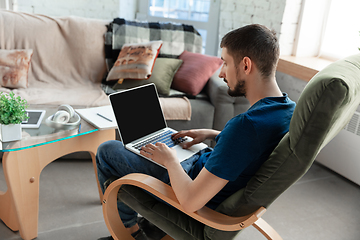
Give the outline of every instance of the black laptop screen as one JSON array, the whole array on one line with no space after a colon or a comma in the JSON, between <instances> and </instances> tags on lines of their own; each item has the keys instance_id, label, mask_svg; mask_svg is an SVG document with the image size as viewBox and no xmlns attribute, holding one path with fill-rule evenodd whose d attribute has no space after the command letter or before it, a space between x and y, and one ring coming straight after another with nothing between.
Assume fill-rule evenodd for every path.
<instances>
[{"instance_id":1,"label":"black laptop screen","mask_svg":"<svg viewBox=\"0 0 360 240\"><path fill-rule=\"evenodd\" d=\"M166 125L162 111L154 84L150 84L141 87L113 94L109 96L111 103L117 122L118 127L123 143L126 144L166 127Z\"/></svg>"}]
</instances>

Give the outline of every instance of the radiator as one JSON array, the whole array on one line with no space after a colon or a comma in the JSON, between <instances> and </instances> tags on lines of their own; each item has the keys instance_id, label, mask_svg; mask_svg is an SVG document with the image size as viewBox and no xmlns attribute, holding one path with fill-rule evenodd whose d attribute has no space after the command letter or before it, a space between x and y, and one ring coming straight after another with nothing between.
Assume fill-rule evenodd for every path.
<instances>
[{"instance_id":1,"label":"radiator","mask_svg":"<svg viewBox=\"0 0 360 240\"><path fill-rule=\"evenodd\" d=\"M316 159L320 163L343 176L359 185L360 185L360 112L356 111L352 117L350 121L340 133L322 149Z\"/></svg>"}]
</instances>

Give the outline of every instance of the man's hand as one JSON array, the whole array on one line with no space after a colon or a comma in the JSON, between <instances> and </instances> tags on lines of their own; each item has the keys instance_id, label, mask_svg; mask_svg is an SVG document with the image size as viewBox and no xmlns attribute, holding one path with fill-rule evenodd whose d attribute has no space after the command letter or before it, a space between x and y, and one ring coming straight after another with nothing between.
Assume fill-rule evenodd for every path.
<instances>
[{"instance_id":1,"label":"man's hand","mask_svg":"<svg viewBox=\"0 0 360 240\"><path fill-rule=\"evenodd\" d=\"M162 143L157 143L154 145L150 143L145 146L142 147L140 153L142 155L153 160L158 163L166 167L166 163L168 163L171 161L178 161L177 159L176 150L174 149L169 148L166 144Z\"/></svg>"},{"instance_id":2,"label":"man's hand","mask_svg":"<svg viewBox=\"0 0 360 240\"><path fill-rule=\"evenodd\" d=\"M183 148L187 149L194 145L202 142L207 139L215 139L215 137L221 132L216 130L210 129L197 129L195 130L191 130L181 131L176 133L172 135L172 139L177 139L181 137L185 137L187 136L193 138L193 140L189 142L183 144Z\"/></svg>"}]
</instances>

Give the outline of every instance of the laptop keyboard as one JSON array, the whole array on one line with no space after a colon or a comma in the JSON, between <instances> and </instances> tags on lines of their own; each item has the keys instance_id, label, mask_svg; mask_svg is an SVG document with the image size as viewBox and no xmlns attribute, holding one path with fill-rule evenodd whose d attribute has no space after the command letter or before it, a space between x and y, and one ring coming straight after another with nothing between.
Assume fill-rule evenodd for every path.
<instances>
[{"instance_id":1,"label":"laptop keyboard","mask_svg":"<svg viewBox=\"0 0 360 240\"><path fill-rule=\"evenodd\" d=\"M170 136L174 133L170 130L165 131L165 132L155 136L137 144L133 145L133 147L139 150L144 146L151 143L155 145L158 142L164 143L170 148L176 145L185 141L187 139L185 138L181 138L174 140Z\"/></svg>"}]
</instances>

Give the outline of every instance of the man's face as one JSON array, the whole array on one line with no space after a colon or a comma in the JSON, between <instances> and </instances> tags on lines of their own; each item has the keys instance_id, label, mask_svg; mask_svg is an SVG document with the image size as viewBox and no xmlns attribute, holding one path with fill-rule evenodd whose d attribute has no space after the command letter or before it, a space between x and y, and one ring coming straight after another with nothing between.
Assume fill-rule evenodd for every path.
<instances>
[{"instance_id":1,"label":"man's face","mask_svg":"<svg viewBox=\"0 0 360 240\"><path fill-rule=\"evenodd\" d=\"M228 49L224 47L222 50L221 57L223 61L223 65L220 72L219 77L224 79L224 82L226 82L229 88L227 93L231 96L235 97L240 96L245 96L246 98L246 91L245 82L242 78L241 73L239 67L235 65L234 60L232 56L228 54L227 50Z\"/></svg>"}]
</instances>

